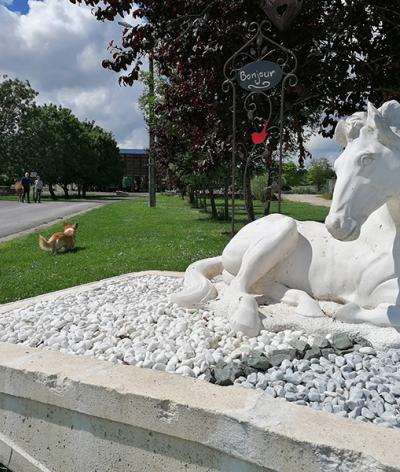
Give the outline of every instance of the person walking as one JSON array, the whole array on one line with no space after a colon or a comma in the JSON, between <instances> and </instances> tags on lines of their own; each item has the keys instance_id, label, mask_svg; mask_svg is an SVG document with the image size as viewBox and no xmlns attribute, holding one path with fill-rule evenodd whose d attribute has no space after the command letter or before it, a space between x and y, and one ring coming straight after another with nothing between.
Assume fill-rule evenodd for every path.
<instances>
[{"instance_id":1,"label":"person walking","mask_svg":"<svg viewBox=\"0 0 400 472\"><path fill-rule=\"evenodd\" d=\"M23 194L22 201L25 202L25 196L27 199L27 203L30 203L30 191L31 181L29 176L29 172L26 172L24 176L21 180L21 183L23 187Z\"/></svg>"},{"instance_id":2,"label":"person walking","mask_svg":"<svg viewBox=\"0 0 400 472\"><path fill-rule=\"evenodd\" d=\"M35 203L41 203L41 196L43 189L44 184L39 175L38 175L34 183L34 199Z\"/></svg>"}]
</instances>

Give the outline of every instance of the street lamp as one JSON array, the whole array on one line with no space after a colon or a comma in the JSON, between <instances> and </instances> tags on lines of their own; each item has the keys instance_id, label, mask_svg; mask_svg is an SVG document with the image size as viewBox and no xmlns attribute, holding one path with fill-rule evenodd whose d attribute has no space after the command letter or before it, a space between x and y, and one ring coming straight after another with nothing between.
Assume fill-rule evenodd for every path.
<instances>
[{"instance_id":1,"label":"street lamp","mask_svg":"<svg viewBox=\"0 0 400 472\"><path fill-rule=\"evenodd\" d=\"M156 207L156 181L155 162L154 155L149 151L148 162L148 172L149 194L149 207ZM154 132L153 128L154 114L154 100L150 100L150 105L149 130L149 149L151 150L154 144ZM155 93L154 74L154 62L151 54L149 57L149 95L153 98ZM124 21L119 21L118 24L123 27L128 29L132 29L134 27L132 25Z\"/></svg>"}]
</instances>

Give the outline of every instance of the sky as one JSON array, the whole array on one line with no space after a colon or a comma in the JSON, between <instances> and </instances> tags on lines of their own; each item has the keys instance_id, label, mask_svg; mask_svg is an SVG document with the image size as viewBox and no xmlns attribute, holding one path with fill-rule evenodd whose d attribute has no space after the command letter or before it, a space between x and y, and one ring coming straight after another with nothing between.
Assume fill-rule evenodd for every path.
<instances>
[{"instance_id":1,"label":"sky","mask_svg":"<svg viewBox=\"0 0 400 472\"><path fill-rule=\"evenodd\" d=\"M121 27L115 22L98 22L86 6L73 5L69 0L0 0L0 75L6 74L13 78L26 79L39 94L37 101L41 103L55 103L71 109L75 115L82 119L95 120L97 124L112 132L121 148L142 148L148 146L148 134L137 103L142 89L139 83L131 87L122 87L118 85L118 77L115 72L104 69L101 65L102 60L108 57L107 46L112 39L118 40L121 36ZM314 158L325 157L332 159L339 155L340 149L333 141L314 135L307 146Z\"/></svg>"}]
</instances>

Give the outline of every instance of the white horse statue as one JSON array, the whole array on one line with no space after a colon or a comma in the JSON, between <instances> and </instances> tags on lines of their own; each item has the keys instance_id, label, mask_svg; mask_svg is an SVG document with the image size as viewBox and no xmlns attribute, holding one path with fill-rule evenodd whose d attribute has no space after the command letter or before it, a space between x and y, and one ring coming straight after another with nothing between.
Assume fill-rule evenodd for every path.
<instances>
[{"instance_id":1,"label":"white horse statue","mask_svg":"<svg viewBox=\"0 0 400 472\"><path fill-rule=\"evenodd\" d=\"M257 295L295 306L297 314L310 317L326 316L317 301L334 301L342 305L334 315L336 319L351 323L369 323L380 326L400 326L400 104L393 101L384 104L379 111L370 103L367 113L357 113L337 125L336 138L345 148L335 163L337 181L329 214L324 225L316 222L301 222L279 214L263 217L243 227L225 248L221 256L195 262L186 269L183 291L173 295L173 301L181 306L199 307L219 294L210 279L222 273L227 286L223 296L229 308L232 329L250 336L257 335L262 325L258 311Z\"/></svg>"}]
</instances>

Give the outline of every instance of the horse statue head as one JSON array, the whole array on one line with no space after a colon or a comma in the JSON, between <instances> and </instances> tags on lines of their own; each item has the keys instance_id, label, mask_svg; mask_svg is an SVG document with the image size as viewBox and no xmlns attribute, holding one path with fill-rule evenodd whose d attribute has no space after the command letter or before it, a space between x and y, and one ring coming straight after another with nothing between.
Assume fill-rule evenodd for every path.
<instances>
[{"instance_id":1,"label":"horse statue head","mask_svg":"<svg viewBox=\"0 0 400 472\"><path fill-rule=\"evenodd\" d=\"M368 102L368 112L356 113L346 120L339 122L335 134L336 140L346 148L334 164L337 180L330 210L325 222L327 229L336 240L351 241L359 237L362 225L372 213L394 197L400 197L400 104L394 101L385 103L378 111L372 104Z\"/></svg>"}]
</instances>

